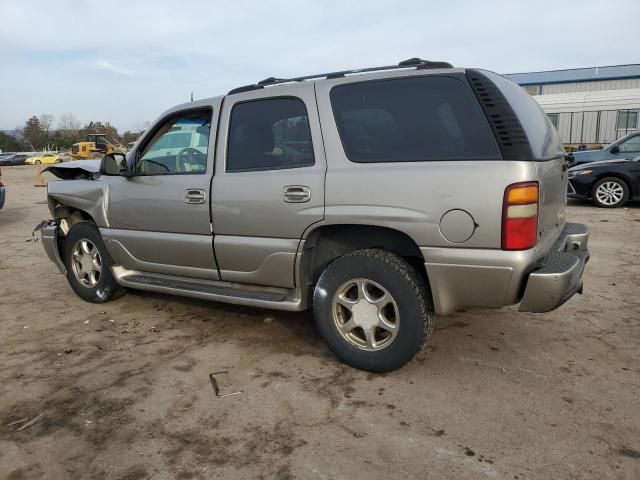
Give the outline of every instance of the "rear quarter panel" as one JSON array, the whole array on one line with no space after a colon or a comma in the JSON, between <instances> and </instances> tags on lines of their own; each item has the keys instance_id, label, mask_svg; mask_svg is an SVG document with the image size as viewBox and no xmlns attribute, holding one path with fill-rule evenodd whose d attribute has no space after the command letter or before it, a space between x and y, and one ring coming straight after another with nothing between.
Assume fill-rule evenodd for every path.
<instances>
[{"instance_id":1,"label":"rear quarter panel","mask_svg":"<svg viewBox=\"0 0 640 480\"><path fill-rule=\"evenodd\" d=\"M418 246L480 248L501 249L501 221L503 197L506 186L512 183L537 180L538 173L535 162L494 160L470 161L437 161L390 163L353 163L346 157L334 119L330 98L331 88L339 84L353 82L349 77L316 83L316 93L327 160L325 224L357 224L378 225L396 229L408 234ZM461 243L453 243L444 238L440 231L440 220L445 213L454 209L463 209L473 217L476 227L470 239ZM395 75L387 73L382 77L387 78ZM425 75L423 71L414 75Z\"/></svg>"}]
</instances>

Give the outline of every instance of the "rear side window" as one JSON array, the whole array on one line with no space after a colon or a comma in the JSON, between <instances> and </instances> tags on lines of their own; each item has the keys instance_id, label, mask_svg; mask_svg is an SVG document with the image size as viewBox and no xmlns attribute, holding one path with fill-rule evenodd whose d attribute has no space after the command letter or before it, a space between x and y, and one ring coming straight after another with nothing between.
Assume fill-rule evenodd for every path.
<instances>
[{"instance_id":1,"label":"rear side window","mask_svg":"<svg viewBox=\"0 0 640 480\"><path fill-rule=\"evenodd\" d=\"M230 172L268 170L306 167L314 164L314 156L306 106L302 100L295 98L283 97L239 103L234 106L231 113L226 170Z\"/></svg>"},{"instance_id":2,"label":"rear side window","mask_svg":"<svg viewBox=\"0 0 640 480\"><path fill-rule=\"evenodd\" d=\"M334 87L331 93L331 100L335 118L346 155L352 162L406 162L444 160L468 160L501 159L500 152L482 111L468 85L464 82L452 77L440 76L430 76L363 82Z\"/></svg>"},{"instance_id":3,"label":"rear side window","mask_svg":"<svg viewBox=\"0 0 640 480\"><path fill-rule=\"evenodd\" d=\"M513 109L526 133L534 159L539 160L551 159L565 154L562 142L558 133L552 122L535 100L518 84L502 76L490 71L481 70L479 71L492 81L500 90Z\"/></svg>"}]
</instances>

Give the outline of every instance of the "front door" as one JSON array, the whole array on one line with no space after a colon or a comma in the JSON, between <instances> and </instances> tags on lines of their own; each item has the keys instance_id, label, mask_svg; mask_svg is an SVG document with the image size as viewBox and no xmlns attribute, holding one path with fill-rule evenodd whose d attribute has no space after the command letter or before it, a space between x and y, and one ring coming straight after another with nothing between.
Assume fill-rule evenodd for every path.
<instances>
[{"instance_id":1,"label":"front door","mask_svg":"<svg viewBox=\"0 0 640 480\"><path fill-rule=\"evenodd\" d=\"M107 234L109 249L116 262L126 268L139 271L208 279L219 279L218 271L213 251L213 239L210 221L209 201L210 181L213 171L213 164L216 126L220 103L174 112L156 124L133 153L135 174L131 178L112 177L106 203L109 226Z\"/></svg>"}]
</instances>

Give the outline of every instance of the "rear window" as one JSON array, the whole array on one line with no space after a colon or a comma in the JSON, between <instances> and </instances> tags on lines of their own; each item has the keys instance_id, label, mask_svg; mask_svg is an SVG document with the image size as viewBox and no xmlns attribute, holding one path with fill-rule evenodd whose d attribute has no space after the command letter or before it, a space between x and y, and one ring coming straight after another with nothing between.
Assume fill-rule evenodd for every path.
<instances>
[{"instance_id":1,"label":"rear window","mask_svg":"<svg viewBox=\"0 0 640 480\"><path fill-rule=\"evenodd\" d=\"M352 162L404 162L450 160L472 160L501 159L501 154L481 109L467 84L453 77L439 76L428 76L364 82L337 86L332 89L331 100L335 118L346 155Z\"/></svg>"}]
</instances>

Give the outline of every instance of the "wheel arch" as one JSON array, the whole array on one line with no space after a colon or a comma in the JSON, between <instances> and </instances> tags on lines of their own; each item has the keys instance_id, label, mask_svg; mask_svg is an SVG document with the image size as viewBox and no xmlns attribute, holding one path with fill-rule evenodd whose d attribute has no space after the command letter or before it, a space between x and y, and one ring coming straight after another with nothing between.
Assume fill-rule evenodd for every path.
<instances>
[{"instance_id":1,"label":"wheel arch","mask_svg":"<svg viewBox=\"0 0 640 480\"><path fill-rule=\"evenodd\" d=\"M376 225L360 224L322 224L307 233L301 255L301 262L303 280L300 284L305 284L310 287L316 283L321 274L331 262L340 257L353 251L372 248L377 248L394 253L404 259L416 269L428 284L428 277L424 264L425 260L416 242L407 234L395 229Z\"/></svg>"},{"instance_id":2,"label":"wheel arch","mask_svg":"<svg viewBox=\"0 0 640 480\"><path fill-rule=\"evenodd\" d=\"M88 212L79 208L61 203L53 199L49 198L49 208L55 220L65 220L70 228L75 224L84 221L88 221L96 224L94 217Z\"/></svg>"}]
</instances>

